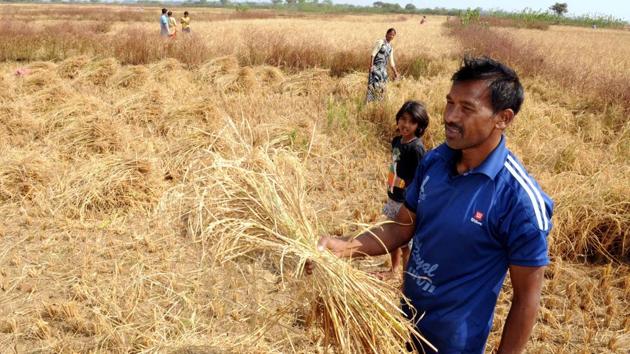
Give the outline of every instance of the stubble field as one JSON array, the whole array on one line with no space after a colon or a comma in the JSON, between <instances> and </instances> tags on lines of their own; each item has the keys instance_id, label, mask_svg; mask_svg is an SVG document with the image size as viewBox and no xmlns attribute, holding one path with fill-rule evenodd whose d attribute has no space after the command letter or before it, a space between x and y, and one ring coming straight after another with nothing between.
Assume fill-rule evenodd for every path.
<instances>
[{"instance_id":1,"label":"stubble field","mask_svg":"<svg viewBox=\"0 0 630 354\"><path fill-rule=\"evenodd\" d=\"M322 280L351 278L352 283L397 302L396 283L382 284L363 273L387 266L383 257L332 267L349 273L335 276L321 273L309 278L301 274L304 259L313 256L317 234L347 235L381 220L388 153L396 109L408 98L425 101L432 120L424 143L431 148L443 141L441 118L450 77L463 54L484 48L505 59L521 72L526 91L525 106L507 133L509 145L556 203L550 245L552 263L547 270L540 315L526 352L531 353L626 353L630 345L630 130L628 102L630 32L552 27L546 31L501 28L502 39L488 44L488 38L445 26L446 18L429 16L425 26L411 15L322 15L279 12L190 9L194 35L164 42L158 36L156 8L123 7L4 5L0 44L0 258L0 353L29 352L307 353L333 351L335 347L317 303L344 293L347 299L358 296L344 289L344 283L322 284ZM399 31L393 45L404 78L389 84L386 101L364 105L369 47L391 26ZM506 280L487 351L495 349L509 306L510 286ZM373 303L359 303L370 316L377 311ZM537 66L523 57L545 59ZM384 346L388 338L373 341ZM372 351L387 352L386 346Z\"/></svg>"}]
</instances>

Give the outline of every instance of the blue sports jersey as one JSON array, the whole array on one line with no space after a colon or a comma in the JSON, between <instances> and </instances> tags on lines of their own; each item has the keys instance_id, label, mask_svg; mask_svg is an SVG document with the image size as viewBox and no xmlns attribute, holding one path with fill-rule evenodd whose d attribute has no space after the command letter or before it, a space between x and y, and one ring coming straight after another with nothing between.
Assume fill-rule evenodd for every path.
<instances>
[{"instance_id":1,"label":"blue sports jersey","mask_svg":"<svg viewBox=\"0 0 630 354\"><path fill-rule=\"evenodd\" d=\"M414 319L419 330L443 353L483 353L492 322L496 302L509 265L541 267L548 264L547 237L551 229L552 201L507 148L503 136L501 142L480 166L463 174L457 174L455 165L460 152L443 144L426 155L407 191L405 205L417 214L416 229L405 281L404 292L410 299L419 316Z\"/></svg>"}]
</instances>

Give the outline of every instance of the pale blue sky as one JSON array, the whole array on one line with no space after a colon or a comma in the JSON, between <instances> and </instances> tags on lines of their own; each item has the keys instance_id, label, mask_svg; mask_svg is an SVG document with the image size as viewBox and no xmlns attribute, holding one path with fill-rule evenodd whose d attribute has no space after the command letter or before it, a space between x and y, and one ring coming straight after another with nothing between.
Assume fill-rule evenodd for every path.
<instances>
[{"instance_id":1,"label":"pale blue sky","mask_svg":"<svg viewBox=\"0 0 630 354\"><path fill-rule=\"evenodd\" d=\"M500 9L512 11L519 11L527 7L536 10L544 10L556 2L565 2L568 4L569 14L579 15L588 14L597 14L612 15L623 20L630 21L630 0L530 0L526 1L508 0L380 0L386 2L398 2L403 6L408 3L412 3L419 8L431 8L438 7L463 9L480 7L487 10L492 9ZM339 4L344 3L358 5L371 5L375 0L333 0L333 2Z\"/></svg>"}]
</instances>

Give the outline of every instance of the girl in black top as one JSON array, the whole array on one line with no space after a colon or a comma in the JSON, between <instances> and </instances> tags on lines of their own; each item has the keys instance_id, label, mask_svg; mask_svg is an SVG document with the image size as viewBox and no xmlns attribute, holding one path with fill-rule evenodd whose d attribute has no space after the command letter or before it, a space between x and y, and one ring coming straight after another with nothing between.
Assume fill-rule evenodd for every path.
<instances>
[{"instance_id":1,"label":"girl in black top","mask_svg":"<svg viewBox=\"0 0 630 354\"><path fill-rule=\"evenodd\" d=\"M383 209L383 214L390 220L394 220L405 199L406 188L412 181L415 175L416 169L425 153L425 149L422 143L421 138L429 124L429 117L423 103L415 101L406 101L395 116L399 135L392 140L392 159L388 176L388 200ZM400 271L401 267L405 267L409 256L409 246L405 245L391 253L392 273L395 274Z\"/></svg>"}]
</instances>

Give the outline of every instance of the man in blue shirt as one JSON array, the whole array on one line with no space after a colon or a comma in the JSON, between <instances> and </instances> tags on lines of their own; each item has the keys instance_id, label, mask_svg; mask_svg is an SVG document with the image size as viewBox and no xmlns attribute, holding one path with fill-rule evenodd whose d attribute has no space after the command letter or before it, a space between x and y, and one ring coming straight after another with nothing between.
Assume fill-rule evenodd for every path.
<instances>
[{"instance_id":1,"label":"man in blue shirt","mask_svg":"<svg viewBox=\"0 0 630 354\"><path fill-rule=\"evenodd\" d=\"M547 237L551 229L552 202L513 154L507 149L504 131L519 111L524 98L523 88L516 73L506 66L489 58L465 58L463 65L452 77L453 83L447 97L443 118L446 142L427 154L418 168L413 182L408 188L405 202L394 223L375 228L353 239L321 238L318 245L321 250L327 249L341 257L384 254L405 244L413 237L413 245L404 284L404 294L410 299L412 310L407 304L402 307L422 334L443 353L483 353L492 323L494 310L506 274L509 269L513 292L512 304L502 333L499 353L520 353L524 349L534 324L538 310L545 266L548 264ZM419 352L422 344L416 340L414 345Z\"/></svg>"},{"instance_id":2,"label":"man in blue shirt","mask_svg":"<svg viewBox=\"0 0 630 354\"><path fill-rule=\"evenodd\" d=\"M170 36L169 35L169 20L167 14L167 10L166 8L162 8L161 13L162 11L162 14L160 18L160 27L161 31L160 32L161 36L166 37Z\"/></svg>"}]
</instances>

